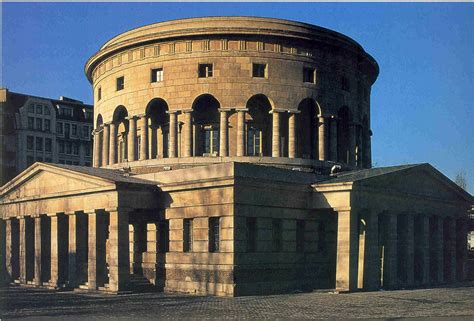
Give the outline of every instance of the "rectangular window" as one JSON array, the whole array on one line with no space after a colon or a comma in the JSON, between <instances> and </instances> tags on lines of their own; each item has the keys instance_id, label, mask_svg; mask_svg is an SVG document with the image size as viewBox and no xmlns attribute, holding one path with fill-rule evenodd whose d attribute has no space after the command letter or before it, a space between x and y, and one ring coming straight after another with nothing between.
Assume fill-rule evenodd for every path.
<instances>
[{"instance_id":1,"label":"rectangular window","mask_svg":"<svg viewBox=\"0 0 474 321\"><path fill-rule=\"evenodd\" d=\"M34 163L34 159L33 156L27 156L27 166L29 166Z\"/></svg>"},{"instance_id":2,"label":"rectangular window","mask_svg":"<svg viewBox=\"0 0 474 321\"><path fill-rule=\"evenodd\" d=\"M164 220L159 222L158 226L159 230L159 241L158 248L159 252L164 253L169 251L169 220Z\"/></svg>"},{"instance_id":3,"label":"rectangular window","mask_svg":"<svg viewBox=\"0 0 474 321\"><path fill-rule=\"evenodd\" d=\"M247 155L250 156L257 156L261 155L262 151L261 150L261 137L262 133L260 129L257 129L251 126L248 127L247 136Z\"/></svg>"},{"instance_id":4,"label":"rectangular window","mask_svg":"<svg viewBox=\"0 0 474 321\"><path fill-rule=\"evenodd\" d=\"M37 156L36 159L36 161L41 162L43 161L43 157L41 156Z\"/></svg>"},{"instance_id":5,"label":"rectangular window","mask_svg":"<svg viewBox=\"0 0 474 321\"><path fill-rule=\"evenodd\" d=\"M65 108L64 106L64 115L70 117L74 116L73 115L73 110L70 108Z\"/></svg>"},{"instance_id":6,"label":"rectangular window","mask_svg":"<svg viewBox=\"0 0 474 321\"><path fill-rule=\"evenodd\" d=\"M102 97L101 88L102 87L99 87L97 93L97 100L100 101Z\"/></svg>"},{"instance_id":7,"label":"rectangular window","mask_svg":"<svg viewBox=\"0 0 474 321\"><path fill-rule=\"evenodd\" d=\"M220 217L211 217L213 218L209 218L209 252L219 252L220 238Z\"/></svg>"},{"instance_id":8,"label":"rectangular window","mask_svg":"<svg viewBox=\"0 0 474 321\"><path fill-rule=\"evenodd\" d=\"M67 165L72 165L72 161L68 160L65 162Z\"/></svg>"},{"instance_id":9,"label":"rectangular window","mask_svg":"<svg viewBox=\"0 0 474 321\"><path fill-rule=\"evenodd\" d=\"M42 129L43 120L40 118L36 118L36 124L35 129L41 131Z\"/></svg>"},{"instance_id":10,"label":"rectangular window","mask_svg":"<svg viewBox=\"0 0 474 321\"><path fill-rule=\"evenodd\" d=\"M43 138L41 137L36 137L36 150L39 151L43 151Z\"/></svg>"},{"instance_id":11,"label":"rectangular window","mask_svg":"<svg viewBox=\"0 0 474 321\"><path fill-rule=\"evenodd\" d=\"M50 163L52 163L52 159L50 158L45 158L45 162Z\"/></svg>"},{"instance_id":12,"label":"rectangular window","mask_svg":"<svg viewBox=\"0 0 474 321\"><path fill-rule=\"evenodd\" d=\"M72 146L70 142L66 142L65 144L66 150L66 154L72 154Z\"/></svg>"},{"instance_id":13,"label":"rectangular window","mask_svg":"<svg viewBox=\"0 0 474 321\"><path fill-rule=\"evenodd\" d=\"M73 149L73 153L74 155L78 155L79 153L79 147L78 143L73 143L72 145Z\"/></svg>"},{"instance_id":14,"label":"rectangular window","mask_svg":"<svg viewBox=\"0 0 474 321\"><path fill-rule=\"evenodd\" d=\"M44 108L44 114L46 115L50 115L51 113L49 106L43 106Z\"/></svg>"},{"instance_id":15,"label":"rectangular window","mask_svg":"<svg viewBox=\"0 0 474 321\"><path fill-rule=\"evenodd\" d=\"M28 117L28 129L33 130L34 128L34 118L32 117Z\"/></svg>"},{"instance_id":16,"label":"rectangular window","mask_svg":"<svg viewBox=\"0 0 474 321\"><path fill-rule=\"evenodd\" d=\"M75 165L79 165L79 162L77 161L73 161L73 163L71 164Z\"/></svg>"},{"instance_id":17,"label":"rectangular window","mask_svg":"<svg viewBox=\"0 0 474 321\"><path fill-rule=\"evenodd\" d=\"M85 153L86 156L91 156L91 148L89 143L85 143L84 145Z\"/></svg>"},{"instance_id":18,"label":"rectangular window","mask_svg":"<svg viewBox=\"0 0 474 321\"><path fill-rule=\"evenodd\" d=\"M198 77L201 78L208 78L213 76L213 65L211 64L199 64L198 67Z\"/></svg>"},{"instance_id":19,"label":"rectangular window","mask_svg":"<svg viewBox=\"0 0 474 321\"><path fill-rule=\"evenodd\" d=\"M246 221L247 241L247 252L256 252L257 244L257 222L255 217L247 217Z\"/></svg>"},{"instance_id":20,"label":"rectangular window","mask_svg":"<svg viewBox=\"0 0 474 321\"><path fill-rule=\"evenodd\" d=\"M59 161L59 164L65 164L65 160L63 159L59 159L58 163Z\"/></svg>"},{"instance_id":21,"label":"rectangular window","mask_svg":"<svg viewBox=\"0 0 474 321\"><path fill-rule=\"evenodd\" d=\"M151 70L151 82L162 82L163 80L163 68L156 68Z\"/></svg>"},{"instance_id":22,"label":"rectangular window","mask_svg":"<svg viewBox=\"0 0 474 321\"><path fill-rule=\"evenodd\" d=\"M70 124L66 123L65 125L64 123L65 131L65 136L68 137L69 137L70 133Z\"/></svg>"},{"instance_id":23,"label":"rectangular window","mask_svg":"<svg viewBox=\"0 0 474 321\"><path fill-rule=\"evenodd\" d=\"M305 221L303 220L297 220L296 223L296 251L299 252L304 252L305 238Z\"/></svg>"},{"instance_id":24,"label":"rectangular window","mask_svg":"<svg viewBox=\"0 0 474 321\"><path fill-rule=\"evenodd\" d=\"M214 154L217 155L217 154L219 150L219 130L216 128L208 127L204 129L204 152L205 154L209 154L210 156Z\"/></svg>"},{"instance_id":25,"label":"rectangular window","mask_svg":"<svg viewBox=\"0 0 474 321\"><path fill-rule=\"evenodd\" d=\"M42 105L37 104L36 107L36 114L43 114L42 109Z\"/></svg>"},{"instance_id":26,"label":"rectangular window","mask_svg":"<svg viewBox=\"0 0 474 321\"><path fill-rule=\"evenodd\" d=\"M35 109L35 108L34 104L30 104L29 106L28 104L28 113L34 113Z\"/></svg>"},{"instance_id":27,"label":"rectangular window","mask_svg":"<svg viewBox=\"0 0 474 321\"><path fill-rule=\"evenodd\" d=\"M124 76L120 77L119 76L116 80L116 90L119 91L124 89Z\"/></svg>"},{"instance_id":28,"label":"rectangular window","mask_svg":"<svg viewBox=\"0 0 474 321\"><path fill-rule=\"evenodd\" d=\"M27 149L29 150L33 150L34 148L34 137L32 136L27 136Z\"/></svg>"},{"instance_id":29,"label":"rectangular window","mask_svg":"<svg viewBox=\"0 0 474 321\"><path fill-rule=\"evenodd\" d=\"M91 163L90 162L86 162L85 161L84 166L89 167L91 166Z\"/></svg>"},{"instance_id":30,"label":"rectangular window","mask_svg":"<svg viewBox=\"0 0 474 321\"><path fill-rule=\"evenodd\" d=\"M307 67L303 68L303 82L308 83L315 83L315 74L316 72L314 68L305 68Z\"/></svg>"},{"instance_id":31,"label":"rectangular window","mask_svg":"<svg viewBox=\"0 0 474 321\"><path fill-rule=\"evenodd\" d=\"M192 236L193 230L193 220L191 219L184 219L183 222L183 252L192 252L193 234Z\"/></svg>"},{"instance_id":32,"label":"rectangular window","mask_svg":"<svg viewBox=\"0 0 474 321\"><path fill-rule=\"evenodd\" d=\"M76 124L72 124L72 136L77 136L77 126Z\"/></svg>"},{"instance_id":33,"label":"rectangular window","mask_svg":"<svg viewBox=\"0 0 474 321\"><path fill-rule=\"evenodd\" d=\"M65 151L65 145L64 141L59 141L58 146L59 144L59 153L64 153Z\"/></svg>"},{"instance_id":34,"label":"rectangular window","mask_svg":"<svg viewBox=\"0 0 474 321\"><path fill-rule=\"evenodd\" d=\"M52 152L52 139L50 138L45 138L45 151L48 152Z\"/></svg>"},{"instance_id":35,"label":"rectangular window","mask_svg":"<svg viewBox=\"0 0 474 321\"><path fill-rule=\"evenodd\" d=\"M58 135L62 135L63 133L63 124L62 122L58 122L57 125L57 133Z\"/></svg>"},{"instance_id":36,"label":"rectangular window","mask_svg":"<svg viewBox=\"0 0 474 321\"><path fill-rule=\"evenodd\" d=\"M280 252L282 247L282 228L281 219L273 219L272 222L272 233L273 247L273 251L276 252Z\"/></svg>"},{"instance_id":37,"label":"rectangular window","mask_svg":"<svg viewBox=\"0 0 474 321\"><path fill-rule=\"evenodd\" d=\"M50 132L51 128L51 121L49 119L45 119L44 122L44 130L48 132Z\"/></svg>"},{"instance_id":38,"label":"rectangular window","mask_svg":"<svg viewBox=\"0 0 474 321\"><path fill-rule=\"evenodd\" d=\"M259 78L267 78L267 64L255 63L253 63L252 66L252 77Z\"/></svg>"},{"instance_id":39,"label":"rectangular window","mask_svg":"<svg viewBox=\"0 0 474 321\"><path fill-rule=\"evenodd\" d=\"M83 136L87 139L89 139L90 135L89 128L88 126L83 126Z\"/></svg>"}]
</instances>

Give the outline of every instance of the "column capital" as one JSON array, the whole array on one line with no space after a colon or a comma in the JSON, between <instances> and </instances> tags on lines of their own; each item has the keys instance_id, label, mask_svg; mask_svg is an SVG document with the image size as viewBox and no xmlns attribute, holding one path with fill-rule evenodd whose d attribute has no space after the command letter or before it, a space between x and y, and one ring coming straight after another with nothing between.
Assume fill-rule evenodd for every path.
<instances>
[{"instance_id":1,"label":"column capital","mask_svg":"<svg viewBox=\"0 0 474 321\"><path fill-rule=\"evenodd\" d=\"M235 108L218 108L218 111L221 112L230 112Z\"/></svg>"},{"instance_id":2,"label":"column capital","mask_svg":"<svg viewBox=\"0 0 474 321\"><path fill-rule=\"evenodd\" d=\"M248 108L235 108L235 111L240 112L248 112Z\"/></svg>"},{"instance_id":3,"label":"column capital","mask_svg":"<svg viewBox=\"0 0 474 321\"><path fill-rule=\"evenodd\" d=\"M302 112L299 110L287 110L288 113L293 114L299 114Z\"/></svg>"},{"instance_id":4,"label":"column capital","mask_svg":"<svg viewBox=\"0 0 474 321\"><path fill-rule=\"evenodd\" d=\"M181 113L181 110L169 110L165 112L168 114L176 114Z\"/></svg>"},{"instance_id":5,"label":"column capital","mask_svg":"<svg viewBox=\"0 0 474 321\"><path fill-rule=\"evenodd\" d=\"M149 116L145 114L147 113L141 113L143 114L139 114L135 115L136 117L142 119L147 117Z\"/></svg>"},{"instance_id":6,"label":"column capital","mask_svg":"<svg viewBox=\"0 0 474 321\"><path fill-rule=\"evenodd\" d=\"M269 114L278 113L283 113L288 111L285 109L273 109L269 111Z\"/></svg>"},{"instance_id":7,"label":"column capital","mask_svg":"<svg viewBox=\"0 0 474 321\"><path fill-rule=\"evenodd\" d=\"M128 207L112 207L110 208L105 208L104 210L107 212L131 212L135 209Z\"/></svg>"},{"instance_id":8,"label":"column capital","mask_svg":"<svg viewBox=\"0 0 474 321\"><path fill-rule=\"evenodd\" d=\"M183 109L179 112L184 113L192 113L193 111L193 109Z\"/></svg>"},{"instance_id":9,"label":"column capital","mask_svg":"<svg viewBox=\"0 0 474 321\"><path fill-rule=\"evenodd\" d=\"M105 126L103 127L111 125L113 122L111 121L107 122L105 122L100 126Z\"/></svg>"},{"instance_id":10,"label":"column capital","mask_svg":"<svg viewBox=\"0 0 474 321\"><path fill-rule=\"evenodd\" d=\"M134 120L139 118L139 115L133 115L125 117L125 119L130 120Z\"/></svg>"}]
</instances>

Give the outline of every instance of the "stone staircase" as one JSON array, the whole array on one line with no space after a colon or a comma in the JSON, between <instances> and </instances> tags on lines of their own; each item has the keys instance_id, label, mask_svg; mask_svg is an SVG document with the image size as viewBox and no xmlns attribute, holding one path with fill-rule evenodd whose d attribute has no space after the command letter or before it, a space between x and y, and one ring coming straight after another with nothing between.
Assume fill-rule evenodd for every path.
<instances>
[{"instance_id":1,"label":"stone staircase","mask_svg":"<svg viewBox=\"0 0 474 321\"><path fill-rule=\"evenodd\" d=\"M128 290L132 292L138 293L143 292L154 292L158 291L158 288L150 282L147 278L142 275L138 274L132 274L131 273L129 282L127 286Z\"/></svg>"}]
</instances>

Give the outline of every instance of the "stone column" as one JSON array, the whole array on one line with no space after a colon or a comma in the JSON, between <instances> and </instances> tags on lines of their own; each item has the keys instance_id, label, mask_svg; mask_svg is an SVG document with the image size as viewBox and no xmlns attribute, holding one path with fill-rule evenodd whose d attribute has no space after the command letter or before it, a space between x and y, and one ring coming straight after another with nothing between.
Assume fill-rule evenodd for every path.
<instances>
[{"instance_id":1,"label":"stone column","mask_svg":"<svg viewBox=\"0 0 474 321\"><path fill-rule=\"evenodd\" d=\"M149 151L148 144L149 146L148 139L148 117L145 115L140 115L139 124L140 128L140 132L141 138L140 137L141 142L140 149L140 160L145 160L149 158L148 151Z\"/></svg>"},{"instance_id":2,"label":"stone column","mask_svg":"<svg viewBox=\"0 0 474 321\"><path fill-rule=\"evenodd\" d=\"M273 109L270 113L273 115L272 120L272 157L280 157L281 155L280 140L281 133L280 132L280 116L279 111Z\"/></svg>"},{"instance_id":3,"label":"stone column","mask_svg":"<svg viewBox=\"0 0 474 321\"><path fill-rule=\"evenodd\" d=\"M98 230L97 213L93 210L83 212L88 216L88 288L91 290L97 290L97 273L97 262L98 242L97 244Z\"/></svg>"},{"instance_id":4,"label":"stone column","mask_svg":"<svg viewBox=\"0 0 474 321\"><path fill-rule=\"evenodd\" d=\"M192 127L193 129L192 120L192 109L188 109L190 110L183 110L184 116L184 123L183 127L184 133L183 131L184 137L184 142L183 157L192 157Z\"/></svg>"},{"instance_id":5,"label":"stone column","mask_svg":"<svg viewBox=\"0 0 474 321\"><path fill-rule=\"evenodd\" d=\"M330 125L330 160L334 161L338 161L337 157L338 142L337 123L337 119L335 116L331 116Z\"/></svg>"},{"instance_id":6,"label":"stone column","mask_svg":"<svg viewBox=\"0 0 474 321\"><path fill-rule=\"evenodd\" d=\"M288 122L288 154L289 158L295 158L296 156L296 113L295 111L291 111L289 115Z\"/></svg>"},{"instance_id":7,"label":"stone column","mask_svg":"<svg viewBox=\"0 0 474 321\"><path fill-rule=\"evenodd\" d=\"M135 116L131 116L126 118L129 120L129 128L127 141L128 145L127 149L128 153L127 157L129 162L131 162L137 160L137 150L136 146L137 134L137 117Z\"/></svg>"},{"instance_id":8,"label":"stone column","mask_svg":"<svg viewBox=\"0 0 474 321\"><path fill-rule=\"evenodd\" d=\"M415 273L414 269L415 263L415 237L414 216L410 214L406 214L407 223L406 228L406 257L407 263L406 261L407 275L406 286L411 287L415 286L415 277L414 273Z\"/></svg>"},{"instance_id":9,"label":"stone column","mask_svg":"<svg viewBox=\"0 0 474 321\"><path fill-rule=\"evenodd\" d=\"M63 259L60 255L60 251L59 251L61 239L60 238L59 228L58 215L55 214L51 216L50 215L51 223L51 274L49 282L52 287L58 287L59 281L59 263L61 259Z\"/></svg>"},{"instance_id":10,"label":"stone column","mask_svg":"<svg viewBox=\"0 0 474 321\"><path fill-rule=\"evenodd\" d=\"M93 167L100 167L100 133L96 130L94 130L93 133Z\"/></svg>"},{"instance_id":11,"label":"stone column","mask_svg":"<svg viewBox=\"0 0 474 321\"><path fill-rule=\"evenodd\" d=\"M386 239L384 247L385 247L384 256L384 267L383 280L384 288L392 289L397 287L398 283L397 268L397 252L398 248L397 241L398 243L397 228L397 215L393 213L387 213L385 222L386 224L385 229Z\"/></svg>"},{"instance_id":12,"label":"stone column","mask_svg":"<svg viewBox=\"0 0 474 321\"><path fill-rule=\"evenodd\" d=\"M318 140L319 160L323 161L327 160L326 155L326 121L325 117L321 116L319 116L318 133Z\"/></svg>"},{"instance_id":13,"label":"stone column","mask_svg":"<svg viewBox=\"0 0 474 321\"><path fill-rule=\"evenodd\" d=\"M170 119L169 126L169 144L168 149L169 147L168 157L170 158L177 157L177 111L168 111L169 115L169 121Z\"/></svg>"},{"instance_id":14,"label":"stone column","mask_svg":"<svg viewBox=\"0 0 474 321\"><path fill-rule=\"evenodd\" d=\"M219 129L220 129L219 137L220 141L219 150L219 156L223 157L228 156L228 120L227 118L228 114L228 110L224 109L220 109L220 125Z\"/></svg>"},{"instance_id":15,"label":"stone column","mask_svg":"<svg viewBox=\"0 0 474 321\"><path fill-rule=\"evenodd\" d=\"M41 254L42 248L41 235L42 231L41 220L41 216L38 216L34 218L35 247L34 274L34 282L36 286L38 286L42 285L41 274Z\"/></svg>"},{"instance_id":16,"label":"stone column","mask_svg":"<svg viewBox=\"0 0 474 321\"><path fill-rule=\"evenodd\" d=\"M20 270L20 283L22 284L26 284L27 277L26 254L27 256L26 245L26 231L27 233L26 225L26 221L25 217L20 217L19 219L20 241L19 248L20 256L19 254Z\"/></svg>"},{"instance_id":17,"label":"stone column","mask_svg":"<svg viewBox=\"0 0 474 321\"><path fill-rule=\"evenodd\" d=\"M336 276L336 289L340 291L351 291L357 289L358 248L357 241L358 243L357 217L349 210L345 210L343 211L338 211L337 238Z\"/></svg>"},{"instance_id":18,"label":"stone column","mask_svg":"<svg viewBox=\"0 0 474 321\"><path fill-rule=\"evenodd\" d=\"M106 124L103 124L102 146L102 162L101 166L105 166L109 165L109 143L110 139L109 128L109 123L104 123Z\"/></svg>"},{"instance_id":19,"label":"stone column","mask_svg":"<svg viewBox=\"0 0 474 321\"><path fill-rule=\"evenodd\" d=\"M349 165L354 166L356 165L355 153L356 145L356 125L355 123L351 123L350 125L349 123Z\"/></svg>"},{"instance_id":20,"label":"stone column","mask_svg":"<svg viewBox=\"0 0 474 321\"><path fill-rule=\"evenodd\" d=\"M430 283L430 260L429 237L429 217L422 214L421 219L421 242L420 246L422 255L421 259L422 271L423 275L422 276L422 285L426 285Z\"/></svg>"},{"instance_id":21,"label":"stone column","mask_svg":"<svg viewBox=\"0 0 474 321\"><path fill-rule=\"evenodd\" d=\"M245 114L248 109L236 109L237 113L237 154L235 154L239 157L245 155Z\"/></svg>"},{"instance_id":22,"label":"stone column","mask_svg":"<svg viewBox=\"0 0 474 321\"><path fill-rule=\"evenodd\" d=\"M109 134L110 139L109 142L109 165L117 163L117 131L116 124L112 123L110 123L109 128L110 133Z\"/></svg>"},{"instance_id":23,"label":"stone column","mask_svg":"<svg viewBox=\"0 0 474 321\"><path fill-rule=\"evenodd\" d=\"M73 288L77 286L77 280L78 276L77 273L78 269L76 265L78 263L77 260L78 243L77 242L77 227L78 229L77 222L78 218L77 213L73 212L71 213L67 213L68 217L68 230L69 228L68 234L69 238L68 247L69 245L68 254L68 283L69 287Z\"/></svg>"},{"instance_id":24,"label":"stone column","mask_svg":"<svg viewBox=\"0 0 474 321\"><path fill-rule=\"evenodd\" d=\"M129 265L130 260L129 253L129 211L121 208L117 208L113 209L107 209L110 215L109 236L109 257L108 261L109 265L109 287L111 291L116 292L124 290L129 279L130 269Z\"/></svg>"},{"instance_id":25,"label":"stone column","mask_svg":"<svg viewBox=\"0 0 474 321\"><path fill-rule=\"evenodd\" d=\"M437 266L436 269L437 274L436 277L437 283L443 283L444 281L444 258L443 247L444 249L443 240L444 233L443 228L444 228L443 223L442 217L438 216L435 216L436 224L435 241L436 257L435 261Z\"/></svg>"},{"instance_id":26,"label":"stone column","mask_svg":"<svg viewBox=\"0 0 474 321\"><path fill-rule=\"evenodd\" d=\"M7 277L6 281L10 282L13 281L13 271L12 258L13 254L12 229L12 219L10 218L6 220L5 233L6 238L5 243L5 260Z\"/></svg>"}]
</instances>

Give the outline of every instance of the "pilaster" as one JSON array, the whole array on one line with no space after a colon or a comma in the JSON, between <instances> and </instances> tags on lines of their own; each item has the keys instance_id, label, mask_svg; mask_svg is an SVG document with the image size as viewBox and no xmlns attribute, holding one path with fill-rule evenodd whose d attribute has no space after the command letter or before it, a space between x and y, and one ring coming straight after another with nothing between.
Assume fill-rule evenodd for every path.
<instances>
[{"instance_id":1,"label":"pilaster","mask_svg":"<svg viewBox=\"0 0 474 321\"><path fill-rule=\"evenodd\" d=\"M280 115L279 111L275 110L273 110L269 112L273 115L272 120L272 157L279 157L281 156L280 135L281 137L280 128Z\"/></svg>"},{"instance_id":2,"label":"pilaster","mask_svg":"<svg viewBox=\"0 0 474 321\"><path fill-rule=\"evenodd\" d=\"M236 109L237 113L237 155L238 157L246 155L245 154L245 115L248 110L249 109L245 109L241 108L242 109Z\"/></svg>"}]
</instances>

